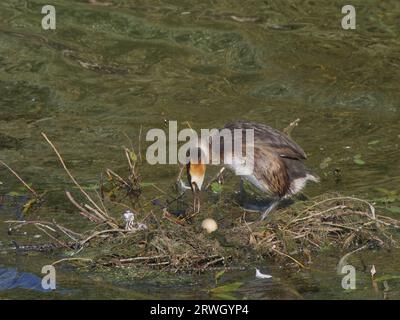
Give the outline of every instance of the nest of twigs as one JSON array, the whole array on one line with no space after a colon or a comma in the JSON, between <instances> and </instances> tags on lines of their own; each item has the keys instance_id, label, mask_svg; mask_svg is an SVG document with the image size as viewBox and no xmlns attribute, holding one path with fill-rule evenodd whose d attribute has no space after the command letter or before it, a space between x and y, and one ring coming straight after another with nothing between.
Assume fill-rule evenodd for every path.
<instances>
[{"instance_id":1,"label":"nest of twigs","mask_svg":"<svg viewBox=\"0 0 400 320\"><path fill-rule=\"evenodd\" d=\"M129 176L125 179L111 170L106 170L108 188L102 184L96 198L82 188L67 167L59 152L49 139L43 135L53 148L66 172L81 193L80 200L67 191L67 197L81 215L90 221L90 229L82 234L52 221L10 221L10 235L24 227L35 227L51 239L51 246L40 244L38 250L62 248L69 252L69 256L53 263L68 262L84 263L96 267L115 267L154 268L177 272L203 271L218 268L229 268L241 266L253 256L257 260L260 256L280 260L284 259L290 264L305 268L311 263L313 254L327 247L341 248L348 251L361 248L376 247L396 247L400 221L377 213L373 205L367 201L357 198L332 195L297 203L293 206L275 211L263 222L247 222L244 214L228 226L223 225L215 233L207 234L200 226L201 214L188 219L175 217L169 213L167 209L145 211L134 207L140 197L140 176L137 171L136 159L129 150L124 149L129 165ZM109 204L121 206L134 212L135 219L128 223L122 219L120 208L117 215L110 209ZM33 250L35 245L23 246L15 243L15 250ZM34 195L38 194L31 188ZM109 193L108 197L102 193Z\"/></svg>"},{"instance_id":2,"label":"nest of twigs","mask_svg":"<svg viewBox=\"0 0 400 320\"><path fill-rule=\"evenodd\" d=\"M169 270L176 272L186 272L203 271L212 268L221 267L225 266L229 258L224 249L216 240L209 237L195 227L191 226L183 226L164 222L158 225L154 223L148 231L138 231L126 235L123 241L118 237L111 239L105 239L101 240L112 244L112 248L109 253L96 257L96 263L103 266L132 267L148 267Z\"/></svg>"},{"instance_id":3,"label":"nest of twigs","mask_svg":"<svg viewBox=\"0 0 400 320\"><path fill-rule=\"evenodd\" d=\"M54 240L52 250L56 247L76 251L72 256L55 262L81 262L97 267L117 267L154 268L177 272L200 272L213 269L226 268L236 268L244 265L243 261L252 256L256 259L261 256L305 268L312 262L313 255L325 248L340 248L346 252L361 248L388 248L396 246L400 224L398 220L376 213L372 204L357 198L336 196L316 199L273 212L267 221L248 223L243 217L235 221L232 227L222 227L212 234L208 234L199 226L201 217L190 222L184 222L170 217L165 210L161 217L152 212L146 218L147 229L134 228L128 231L122 226L113 227L103 222L84 234L77 233L53 222L35 221L14 222L14 230L28 226L34 226Z\"/></svg>"},{"instance_id":4,"label":"nest of twigs","mask_svg":"<svg viewBox=\"0 0 400 320\"><path fill-rule=\"evenodd\" d=\"M339 248L345 250L353 250L361 247L368 248L387 248L397 246L398 232L400 228L400 221L377 213L373 205L365 200L352 197L326 195L307 202L299 203L294 206L278 211L271 215L270 220L264 223L249 225L245 223L227 232L233 241L238 240L238 235L242 234L241 242L245 241L260 253L275 258L288 258L301 267L312 261L312 254L328 247Z\"/></svg>"}]
</instances>

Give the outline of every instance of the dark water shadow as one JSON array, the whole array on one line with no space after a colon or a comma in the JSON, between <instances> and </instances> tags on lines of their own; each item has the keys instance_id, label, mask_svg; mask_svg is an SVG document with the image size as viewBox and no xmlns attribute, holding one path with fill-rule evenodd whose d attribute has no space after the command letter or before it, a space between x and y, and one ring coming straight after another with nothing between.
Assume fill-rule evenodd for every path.
<instances>
[{"instance_id":1,"label":"dark water shadow","mask_svg":"<svg viewBox=\"0 0 400 320\"><path fill-rule=\"evenodd\" d=\"M42 286L42 278L33 274L24 272L20 272L13 268L0 268L0 291L3 291L20 288L25 289L33 290L41 292L51 292L51 289L44 289Z\"/></svg>"},{"instance_id":2,"label":"dark water shadow","mask_svg":"<svg viewBox=\"0 0 400 320\"><path fill-rule=\"evenodd\" d=\"M29 199L29 195L22 195L14 196L6 194L0 194L0 214L4 209L4 211L8 211L12 212L17 220L24 220L23 210L23 206L27 203Z\"/></svg>"}]
</instances>

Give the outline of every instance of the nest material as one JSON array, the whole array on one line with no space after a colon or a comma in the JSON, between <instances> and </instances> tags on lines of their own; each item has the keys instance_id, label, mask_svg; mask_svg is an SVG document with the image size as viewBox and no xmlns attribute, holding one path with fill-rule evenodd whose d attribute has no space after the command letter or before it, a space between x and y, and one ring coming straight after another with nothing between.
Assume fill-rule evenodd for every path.
<instances>
[{"instance_id":1,"label":"nest material","mask_svg":"<svg viewBox=\"0 0 400 320\"><path fill-rule=\"evenodd\" d=\"M135 234L127 235L124 241L112 247L112 254L98 257L95 262L104 266L140 267L141 266L166 269L176 272L186 272L201 271L217 267L223 267L229 258L226 254L227 252L221 247L217 241L207 237L204 233L192 226L183 226L167 223L163 224L147 232L138 232ZM136 251L138 255L131 255ZM112 239L113 242L118 239Z\"/></svg>"},{"instance_id":2,"label":"nest material","mask_svg":"<svg viewBox=\"0 0 400 320\"><path fill-rule=\"evenodd\" d=\"M364 200L350 197L331 196L323 198L319 197L310 202L299 203L295 206L274 212L271 216L269 221L249 223L243 218L239 219L233 227L220 228L214 236L210 236L190 225L183 226L170 223L166 220L161 224L155 236L149 243L148 250L155 256L164 255L164 263L175 270L201 270L222 265L229 266L239 266L250 254L255 259L259 255L281 261L284 259L301 267L305 267L312 262L313 255L325 248L340 248L347 251L362 247L387 248L397 246L397 238L400 222L387 216L377 215L373 205ZM162 231L163 226L168 228Z\"/></svg>"},{"instance_id":3,"label":"nest material","mask_svg":"<svg viewBox=\"0 0 400 320\"><path fill-rule=\"evenodd\" d=\"M400 221L394 219L387 216L376 214L375 209L372 204L364 200L350 197L329 196L315 198L312 203L300 203L295 206L271 214L271 220L260 224L251 225L245 224L228 231L234 242L239 233L243 234L241 242L245 241L261 254L276 258L287 257L303 268L305 263L301 263L298 259L311 261L311 254L329 247L339 248L346 250L362 247L393 247L397 245L398 232L400 228Z\"/></svg>"},{"instance_id":4,"label":"nest material","mask_svg":"<svg viewBox=\"0 0 400 320\"><path fill-rule=\"evenodd\" d=\"M285 259L290 262L294 262L301 267L305 267L307 263L311 263L313 254L325 248L333 247L345 250L352 250L366 245L370 247L392 247L397 245L396 236L396 229L400 228L400 222L386 216L376 215L374 207L366 201L348 197L332 197L324 199L317 199L311 203L300 203L296 206L277 211L271 215L271 220L260 223L257 222L250 224L241 218L234 227L221 229L217 232L226 240L223 246L215 237L207 236L198 229L188 226L169 225L168 231L159 230L151 241L149 248L155 256L164 255L164 264L176 270L206 269L215 266L240 264L249 253L255 256L260 255L279 260Z\"/></svg>"},{"instance_id":5,"label":"nest material","mask_svg":"<svg viewBox=\"0 0 400 320\"><path fill-rule=\"evenodd\" d=\"M168 214L166 207L159 213L139 208L140 213L136 212L132 204L137 206L141 191L135 153L125 148L125 154L128 160L130 176L125 179L108 169L107 173L109 188L100 187L102 196L97 201L83 189L68 169L60 154L52 142L43 134L45 138L54 150L66 172L80 192L83 203L79 202L67 191L67 197L82 216L90 221L92 228L83 234L77 232L60 225L54 221L8 221L11 225L10 234L25 226L34 227L52 240L55 247L67 249L73 257L58 260L54 264L66 261L83 262L101 267L120 266L155 268L160 268L176 272L204 271L213 268L225 268L239 266L252 258L256 259L262 256L280 260L284 259L292 264L303 267L312 262L312 254L327 247L343 248L347 250L372 247L396 247L400 221L376 213L373 205L367 201L351 197L331 196L320 197L308 202L298 202L293 206L273 212L267 221L248 223L244 215L227 226L219 220L220 228L209 236L199 225L204 217L197 215L189 219L179 219ZM147 228L133 228L125 229L123 222L115 214L115 205L124 207L135 213L138 225L145 225ZM233 220L228 212L234 208L230 205L221 208L225 213L223 220ZM15 245L15 250L20 250L24 246ZM32 188L32 194L38 196ZM114 209L110 209L113 203Z\"/></svg>"},{"instance_id":6,"label":"nest material","mask_svg":"<svg viewBox=\"0 0 400 320\"><path fill-rule=\"evenodd\" d=\"M326 248L335 247L348 251L363 247L386 248L397 246L397 238L400 227L400 221L376 213L372 204L357 198L334 196L336 197L317 198L312 201L299 203L291 207L275 211L267 221L248 223L243 216L235 221L232 227L221 227L214 233L209 236L199 225L203 217L197 216L190 222L178 223L165 215L160 219L155 213L151 213L146 222L148 226L147 230L135 230L113 229L107 224L103 224L104 230L91 230L86 235L72 234L77 241L73 242L61 238L71 237L71 230L42 222L19 222L18 228L25 224L38 227L57 242L58 246L74 248L77 253L73 258L67 258L56 262L64 261L83 262L99 267L116 267L155 268L175 272L199 272L212 269L241 267L251 257L256 259L261 256L305 268L312 262L313 255ZM60 234L60 229L65 234ZM55 233L50 230L59 231Z\"/></svg>"}]
</instances>

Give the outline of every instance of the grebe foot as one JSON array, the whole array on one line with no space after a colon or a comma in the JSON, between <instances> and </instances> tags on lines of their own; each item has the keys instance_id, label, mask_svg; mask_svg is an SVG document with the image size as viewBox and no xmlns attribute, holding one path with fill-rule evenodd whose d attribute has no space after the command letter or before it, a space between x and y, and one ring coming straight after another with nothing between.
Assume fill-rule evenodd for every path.
<instances>
[{"instance_id":1,"label":"grebe foot","mask_svg":"<svg viewBox=\"0 0 400 320\"><path fill-rule=\"evenodd\" d=\"M296 200L302 201L306 201L310 199L306 196L306 195L302 193L298 193L295 198L296 198Z\"/></svg>"},{"instance_id":2,"label":"grebe foot","mask_svg":"<svg viewBox=\"0 0 400 320\"><path fill-rule=\"evenodd\" d=\"M281 201L279 200L274 200L269 206L263 213L260 218L260 221L262 221L267 217L269 213L273 211L279 203Z\"/></svg>"}]
</instances>

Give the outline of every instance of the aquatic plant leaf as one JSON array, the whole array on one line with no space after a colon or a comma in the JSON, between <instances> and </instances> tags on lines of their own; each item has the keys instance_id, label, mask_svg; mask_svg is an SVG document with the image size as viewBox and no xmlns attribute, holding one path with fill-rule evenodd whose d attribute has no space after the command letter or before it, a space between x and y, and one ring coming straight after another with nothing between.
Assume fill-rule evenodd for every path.
<instances>
[{"instance_id":1,"label":"aquatic plant leaf","mask_svg":"<svg viewBox=\"0 0 400 320\"><path fill-rule=\"evenodd\" d=\"M379 143L381 141L379 140L374 140L369 142L368 141L368 145L374 145Z\"/></svg>"},{"instance_id":2,"label":"aquatic plant leaf","mask_svg":"<svg viewBox=\"0 0 400 320\"><path fill-rule=\"evenodd\" d=\"M154 185L156 184L149 182L141 182L141 187L155 186Z\"/></svg>"},{"instance_id":3,"label":"aquatic plant leaf","mask_svg":"<svg viewBox=\"0 0 400 320\"><path fill-rule=\"evenodd\" d=\"M225 270L222 270L220 271L215 274L215 283L217 284L218 281L222 276L225 272Z\"/></svg>"},{"instance_id":4,"label":"aquatic plant leaf","mask_svg":"<svg viewBox=\"0 0 400 320\"><path fill-rule=\"evenodd\" d=\"M129 151L129 156L132 163L133 163L137 162L137 157L136 153L132 150Z\"/></svg>"},{"instance_id":5,"label":"aquatic plant leaf","mask_svg":"<svg viewBox=\"0 0 400 320\"><path fill-rule=\"evenodd\" d=\"M222 185L217 182L213 182L211 185L211 188L212 192L216 193L220 193L222 190Z\"/></svg>"},{"instance_id":6,"label":"aquatic plant leaf","mask_svg":"<svg viewBox=\"0 0 400 320\"><path fill-rule=\"evenodd\" d=\"M90 185L82 186L82 189L89 191L99 190L97 189L99 189L99 185L97 184L88 184ZM73 186L74 189L80 189L77 187Z\"/></svg>"},{"instance_id":7,"label":"aquatic plant leaf","mask_svg":"<svg viewBox=\"0 0 400 320\"><path fill-rule=\"evenodd\" d=\"M17 197L22 195L22 194L16 191L12 191L10 192L6 195L13 197Z\"/></svg>"},{"instance_id":8,"label":"aquatic plant leaf","mask_svg":"<svg viewBox=\"0 0 400 320\"><path fill-rule=\"evenodd\" d=\"M400 214L400 207L394 206L389 207L387 208L390 212L395 213L396 213Z\"/></svg>"},{"instance_id":9,"label":"aquatic plant leaf","mask_svg":"<svg viewBox=\"0 0 400 320\"><path fill-rule=\"evenodd\" d=\"M237 300L237 297L234 296L230 294L224 293L218 293L220 294L215 294L212 296L221 300Z\"/></svg>"},{"instance_id":10,"label":"aquatic plant leaf","mask_svg":"<svg viewBox=\"0 0 400 320\"><path fill-rule=\"evenodd\" d=\"M34 199L31 199L26 203L23 205L22 213L24 214L27 214L32 207L36 204L37 200L36 198L32 198Z\"/></svg>"},{"instance_id":11,"label":"aquatic plant leaf","mask_svg":"<svg viewBox=\"0 0 400 320\"><path fill-rule=\"evenodd\" d=\"M220 286L219 286L210 290L210 292L214 293L215 294L221 294L233 292L237 291L242 285L244 283L240 282L233 282L228 284Z\"/></svg>"},{"instance_id":12,"label":"aquatic plant leaf","mask_svg":"<svg viewBox=\"0 0 400 320\"><path fill-rule=\"evenodd\" d=\"M377 203L391 203L395 202L400 199L399 197L398 197L391 196L387 197L374 198L371 200Z\"/></svg>"},{"instance_id":13,"label":"aquatic plant leaf","mask_svg":"<svg viewBox=\"0 0 400 320\"><path fill-rule=\"evenodd\" d=\"M395 191L389 190L385 188L381 187L377 187L376 189L375 187L375 190L382 193L386 195L392 196L397 194L397 192Z\"/></svg>"},{"instance_id":14,"label":"aquatic plant leaf","mask_svg":"<svg viewBox=\"0 0 400 320\"><path fill-rule=\"evenodd\" d=\"M400 279L400 275L384 275L379 277L378 277L374 279L374 281L379 282L390 280L396 279Z\"/></svg>"},{"instance_id":15,"label":"aquatic plant leaf","mask_svg":"<svg viewBox=\"0 0 400 320\"><path fill-rule=\"evenodd\" d=\"M358 165L364 165L365 163L365 161L361 159L361 155L359 154L358 154L354 156L353 159L354 163Z\"/></svg>"}]
</instances>

